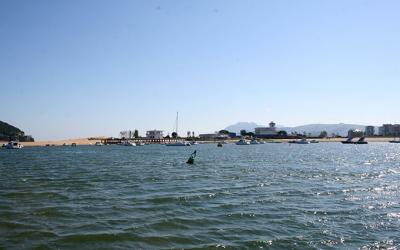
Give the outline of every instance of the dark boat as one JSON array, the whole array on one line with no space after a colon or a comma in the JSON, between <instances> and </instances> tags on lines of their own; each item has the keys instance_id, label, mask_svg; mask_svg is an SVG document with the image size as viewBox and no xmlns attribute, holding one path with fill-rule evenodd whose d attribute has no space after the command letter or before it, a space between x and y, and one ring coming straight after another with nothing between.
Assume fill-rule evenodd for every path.
<instances>
[{"instance_id":1,"label":"dark boat","mask_svg":"<svg viewBox=\"0 0 400 250\"><path fill-rule=\"evenodd\" d=\"M364 140L366 139L364 135L363 137L362 137L356 142L354 143L357 144L368 144L368 142Z\"/></svg>"},{"instance_id":2,"label":"dark boat","mask_svg":"<svg viewBox=\"0 0 400 250\"><path fill-rule=\"evenodd\" d=\"M346 141L342 141L341 143L346 144L354 144L353 140L352 142L353 138L351 137L349 137Z\"/></svg>"},{"instance_id":3,"label":"dark boat","mask_svg":"<svg viewBox=\"0 0 400 250\"><path fill-rule=\"evenodd\" d=\"M363 137L362 137L357 141L351 141L354 139L350 137L345 141L342 141L343 144L368 144L368 142L364 140L366 139L364 135Z\"/></svg>"}]
</instances>

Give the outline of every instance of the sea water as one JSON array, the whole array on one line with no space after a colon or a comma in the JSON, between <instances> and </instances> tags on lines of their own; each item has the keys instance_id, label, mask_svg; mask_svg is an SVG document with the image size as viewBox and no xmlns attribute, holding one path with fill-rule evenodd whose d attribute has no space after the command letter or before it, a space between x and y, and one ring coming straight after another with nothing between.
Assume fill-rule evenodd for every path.
<instances>
[{"instance_id":1,"label":"sea water","mask_svg":"<svg viewBox=\"0 0 400 250\"><path fill-rule=\"evenodd\" d=\"M372 143L365 145L343 145L339 143L321 143L307 145L273 144L239 146L231 144L219 148L214 144L185 147L168 147L161 145L151 145L140 147L106 146L48 147L28 147L18 150L0 150L0 249L221 249L280 249L284 248L301 249L360 248L371 249L400 247L400 144ZM193 165L185 164L193 150L197 150L197 157Z\"/></svg>"}]
</instances>

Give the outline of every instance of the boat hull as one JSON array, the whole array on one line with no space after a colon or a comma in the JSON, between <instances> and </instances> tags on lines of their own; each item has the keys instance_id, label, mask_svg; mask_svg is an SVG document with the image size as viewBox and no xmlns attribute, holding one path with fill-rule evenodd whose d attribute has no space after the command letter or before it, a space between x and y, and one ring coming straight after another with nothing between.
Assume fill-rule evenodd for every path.
<instances>
[{"instance_id":1,"label":"boat hull","mask_svg":"<svg viewBox=\"0 0 400 250\"><path fill-rule=\"evenodd\" d=\"M365 141L361 142L349 142L343 141L340 143L345 144L367 144L369 143Z\"/></svg>"}]
</instances>

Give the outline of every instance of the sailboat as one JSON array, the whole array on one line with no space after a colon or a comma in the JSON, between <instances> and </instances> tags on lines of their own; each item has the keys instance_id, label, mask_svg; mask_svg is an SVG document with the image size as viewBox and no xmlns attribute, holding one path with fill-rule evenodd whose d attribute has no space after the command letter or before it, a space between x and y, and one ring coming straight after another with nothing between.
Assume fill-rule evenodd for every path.
<instances>
[{"instance_id":1,"label":"sailboat","mask_svg":"<svg viewBox=\"0 0 400 250\"><path fill-rule=\"evenodd\" d=\"M164 144L167 146L190 146L192 145L188 142L180 141L179 142L177 138L175 141L175 142ZM178 135L178 113L177 111L176 120L175 128L176 138Z\"/></svg>"}]
</instances>

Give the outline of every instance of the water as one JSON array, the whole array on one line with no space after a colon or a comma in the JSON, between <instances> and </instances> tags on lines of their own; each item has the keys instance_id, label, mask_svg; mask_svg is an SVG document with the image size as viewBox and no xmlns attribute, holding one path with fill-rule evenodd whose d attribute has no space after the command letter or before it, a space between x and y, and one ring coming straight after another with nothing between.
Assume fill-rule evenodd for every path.
<instances>
[{"instance_id":1,"label":"water","mask_svg":"<svg viewBox=\"0 0 400 250\"><path fill-rule=\"evenodd\" d=\"M26 148L19 150L0 150L0 249L172 249L220 249L286 248L301 249L360 248L371 249L400 247L400 145L377 143L366 145L344 145L336 143L322 143L313 145L270 144L245 146L227 145L218 149L215 144L186 147L167 147L160 145L137 147L108 146L100 147L91 146ZM194 148L199 153L194 165L184 164Z\"/></svg>"}]
</instances>

